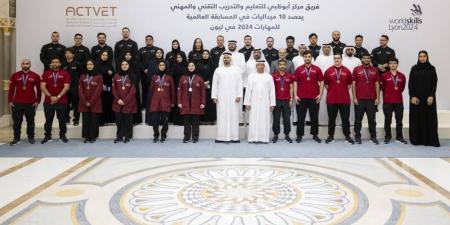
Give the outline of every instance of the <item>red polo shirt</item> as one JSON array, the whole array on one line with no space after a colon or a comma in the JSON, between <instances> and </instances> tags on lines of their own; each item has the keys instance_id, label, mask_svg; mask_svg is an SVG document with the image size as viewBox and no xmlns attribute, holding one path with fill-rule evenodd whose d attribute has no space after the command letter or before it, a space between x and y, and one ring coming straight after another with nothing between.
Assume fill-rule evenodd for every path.
<instances>
[{"instance_id":1,"label":"red polo shirt","mask_svg":"<svg viewBox=\"0 0 450 225\"><path fill-rule=\"evenodd\" d=\"M69 84L70 86L71 80L69 73L64 70L59 69L61 70L56 71L52 70L48 70L43 73L41 82L46 83L46 87L51 96L56 96L61 93L64 87L64 84ZM68 102L67 94L66 94L62 96L61 97L56 104L67 104ZM44 103L49 104L51 103L50 98L51 97L46 96L44 102Z\"/></svg>"},{"instance_id":2,"label":"red polo shirt","mask_svg":"<svg viewBox=\"0 0 450 225\"><path fill-rule=\"evenodd\" d=\"M277 100L289 100L291 99L290 92L290 85L294 83L294 76L286 71L284 74L285 75L281 75L279 71L275 72L274 72L272 76L274 81L276 97Z\"/></svg>"},{"instance_id":3,"label":"red polo shirt","mask_svg":"<svg viewBox=\"0 0 450 225\"><path fill-rule=\"evenodd\" d=\"M32 104L41 102L40 78L40 76L34 72L30 71L28 73L24 73L22 70L11 75L9 86L8 97L8 102L18 104Z\"/></svg>"},{"instance_id":4,"label":"red polo shirt","mask_svg":"<svg viewBox=\"0 0 450 225\"><path fill-rule=\"evenodd\" d=\"M378 69L375 67L371 66L365 67L361 65L354 68L353 75L353 81L355 81L356 89L356 95L357 99L366 100L375 100L377 96L376 93L376 83L379 82L379 76ZM366 77L367 74L367 79Z\"/></svg>"},{"instance_id":5,"label":"red polo shirt","mask_svg":"<svg viewBox=\"0 0 450 225\"><path fill-rule=\"evenodd\" d=\"M295 72L295 79L297 83L297 96L301 99L305 98L306 99L315 99L320 93L320 87L319 82L324 80L323 79L323 74L320 68L314 65L311 65L308 69L305 65L301 65L303 66L298 67ZM309 76L309 81L308 79Z\"/></svg>"},{"instance_id":6,"label":"red polo shirt","mask_svg":"<svg viewBox=\"0 0 450 225\"><path fill-rule=\"evenodd\" d=\"M340 68L333 66L326 70L324 77L324 85L328 85L327 94L327 98L326 100L327 104L350 104L350 98L348 86L352 84L352 77L351 73L349 69L343 66L339 67ZM340 75L338 80L338 74Z\"/></svg>"},{"instance_id":7,"label":"red polo shirt","mask_svg":"<svg viewBox=\"0 0 450 225\"><path fill-rule=\"evenodd\" d=\"M381 89L383 92L383 102L386 103L397 103L395 104L403 103L403 99L402 94L405 88L406 84L406 76L402 73L397 71L396 76L392 75L392 74L389 70L382 75L381 80ZM395 78L397 82L397 85L395 85Z\"/></svg>"}]
</instances>

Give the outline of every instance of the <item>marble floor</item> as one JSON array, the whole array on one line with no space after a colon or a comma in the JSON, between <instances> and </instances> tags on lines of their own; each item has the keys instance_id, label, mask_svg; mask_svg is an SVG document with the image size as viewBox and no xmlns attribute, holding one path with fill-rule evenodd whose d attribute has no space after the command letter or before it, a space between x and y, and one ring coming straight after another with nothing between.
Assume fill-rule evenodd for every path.
<instances>
[{"instance_id":1,"label":"marble floor","mask_svg":"<svg viewBox=\"0 0 450 225\"><path fill-rule=\"evenodd\" d=\"M0 224L31 225L129 225L152 224L177 225L310 225L348 224L371 225L446 225L450 224L450 159L446 158L254 158L120 158L0 158Z\"/></svg>"}]
</instances>

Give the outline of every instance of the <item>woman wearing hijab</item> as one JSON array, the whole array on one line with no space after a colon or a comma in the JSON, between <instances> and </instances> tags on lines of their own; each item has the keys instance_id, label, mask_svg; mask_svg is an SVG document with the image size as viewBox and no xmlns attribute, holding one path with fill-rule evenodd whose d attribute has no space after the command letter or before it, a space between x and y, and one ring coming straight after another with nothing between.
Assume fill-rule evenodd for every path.
<instances>
[{"instance_id":1,"label":"woman wearing hijab","mask_svg":"<svg viewBox=\"0 0 450 225\"><path fill-rule=\"evenodd\" d=\"M194 41L192 49L189 53L188 55L188 59L189 61L193 61L196 64L200 61L202 60L202 56L204 48L203 45L202 39L198 38L197 37Z\"/></svg>"},{"instance_id":2,"label":"woman wearing hijab","mask_svg":"<svg viewBox=\"0 0 450 225\"><path fill-rule=\"evenodd\" d=\"M113 97L112 92L112 81L114 74L114 70L111 59L109 61L110 56L107 50L100 52L100 56L96 63L95 68L97 72L101 75L103 79L102 98L102 113L100 117L100 126L108 125L106 124L115 122L114 113L112 110Z\"/></svg>"},{"instance_id":3,"label":"woman wearing hijab","mask_svg":"<svg viewBox=\"0 0 450 225\"><path fill-rule=\"evenodd\" d=\"M128 61L125 60L121 62L119 72L114 75L112 87L112 92L114 97L113 106L113 110L115 114L117 129L116 140L115 138L114 143L122 142L127 143L129 142L133 135L133 115L137 112L136 89L136 76L131 69Z\"/></svg>"},{"instance_id":4,"label":"woman wearing hijab","mask_svg":"<svg viewBox=\"0 0 450 225\"><path fill-rule=\"evenodd\" d=\"M184 136L183 143L187 143L192 139L193 143L197 143L199 139L199 134L200 116L203 115L206 102L206 94L205 83L201 76L196 73L196 68L195 63L191 61L188 64L188 69L187 74L182 76L179 82L178 89L177 99L178 105L180 112L184 119Z\"/></svg>"},{"instance_id":5,"label":"woman wearing hijab","mask_svg":"<svg viewBox=\"0 0 450 225\"><path fill-rule=\"evenodd\" d=\"M168 66L168 62L164 60L164 51L161 49L157 49L155 52L155 57L151 60L147 69L148 71L146 79L146 84L145 89L143 86L143 93L144 91L143 97L143 101L149 102L149 97L150 99L149 92L149 84L154 75L158 73L158 66L160 62L165 62L165 65ZM149 110L146 110L145 115L145 123L149 125L151 125L151 116L148 111ZM148 109L148 104L147 107Z\"/></svg>"},{"instance_id":6,"label":"woman wearing hijab","mask_svg":"<svg viewBox=\"0 0 450 225\"><path fill-rule=\"evenodd\" d=\"M174 82L172 77L166 71L166 63L162 60L158 65L158 71L152 78L149 88L149 98L150 100L148 104L151 118L151 123L153 127L154 135L153 143L157 143L161 133L161 142L161 143L165 141L167 137L168 125L168 117L170 113L171 109L174 105L176 99ZM160 133L159 129L159 125L163 125Z\"/></svg>"},{"instance_id":7,"label":"woman wearing hijab","mask_svg":"<svg viewBox=\"0 0 450 225\"><path fill-rule=\"evenodd\" d=\"M180 78L185 74L186 74L187 68L187 64L186 60L181 53L177 53L179 54L176 54L176 58L175 63L171 65L170 72L174 80L175 88L177 91ZM180 110L178 107L174 107L171 111L169 119L169 121L176 125L180 126L184 124L183 118L180 114Z\"/></svg>"},{"instance_id":8,"label":"woman wearing hijab","mask_svg":"<svg viewBox=\"0 0 450 225\"><path fill-rule=\"evenodd\" d=\"M123 55L122 60L124 60L128 62L129 66L129 70L136 78L134 81L134 85L136 88L136 94L135 94L137 106L137 111L133 116L133 125L136 125L142 123L142 111L143 107L142 105L141 94L138 76L139 76L141 70L140 65L135 58L134 59L132 53L130 50L126 50Z\"/></svg>"},{"instance_id":9,"label":"woman wearing hijab","mask_svg":"<svg viewBox=\"0 0 450 225\"><path fill-rule=\"evenodd\" d=\"M417 64L413 66L410 73L408 86L410 98L409 129L410 140L413 145L421 145L438 147L440 146L438 134L438 123L436 101L436 94L435 96L438 80L436 70L434 66L430 64L427 52L423 50L419 52Z\"/></svg>"},{"instance_id":10,"label":"woman wearing hijab","mask_svg":"<svg viewBox=\"0 0 450 225\"><path fill-rule=\"evenodd\" d=\"M94 61L90 59L86 63L86 71L80 78L78 84L78 94L80 99L78 105L78 111L82 113L82 136L84 139L84 143L88 142L93 143L95 142L99 135L99 114L102 113L102 99L101 99L103 87L103 79L101 75L95 70Z\"/></svg>"},{"instance_id":11,"label":"woman wearing hijab","mask_svg":"<svg viewBox=\"0 0 450 225\"><path fill-rule=\"evenodd\" d=\"M180 54L184 60L185 62L186 60L186 55L184 51L181 51L181 49L178 39L177 41L176 39L172 41L172 51L168 52L165 57L166 62L169 64L169 68L171 68L176 62L176 58L177 54Z\"/></svg>"},{"instance_id":12,"label":"woman wearing hijab","mask_svg":"<svg viewBox=\"0 0 450 225\"><path fill-rule=\"evenodd\" d=\"M204 81L204 82L206 89L206 100L205 111L201 119L202 122L209 125L213 125L215 123L216 119L216 106L214 102L211 98L211 87L213 78L214 70L214 66L212 61L210 58L210 53L208 50L204 50L202 54L202 59L198 64L198 72Z\"/></svg>"}]
</instances>

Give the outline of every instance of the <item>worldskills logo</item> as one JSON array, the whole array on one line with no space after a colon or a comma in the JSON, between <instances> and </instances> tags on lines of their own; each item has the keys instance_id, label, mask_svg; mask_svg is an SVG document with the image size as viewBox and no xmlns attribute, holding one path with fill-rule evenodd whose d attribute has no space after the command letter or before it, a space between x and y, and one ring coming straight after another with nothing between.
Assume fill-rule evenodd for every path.
<instances>
[{"instance_id":1,"label":"worldskills logo","mask_svg":"<svg viewBox=\"0 0 450 225\"><path fill-rule=\"evenodd\" d=\"M412 17L390 18L389 19L388 29L392 32L399 31L416 31L419 29L419 25L423 23L423 19L422 18L423 12L421 6L418 4L413 4L411 9L410 10Z\"/></svg>"}]
</instances>

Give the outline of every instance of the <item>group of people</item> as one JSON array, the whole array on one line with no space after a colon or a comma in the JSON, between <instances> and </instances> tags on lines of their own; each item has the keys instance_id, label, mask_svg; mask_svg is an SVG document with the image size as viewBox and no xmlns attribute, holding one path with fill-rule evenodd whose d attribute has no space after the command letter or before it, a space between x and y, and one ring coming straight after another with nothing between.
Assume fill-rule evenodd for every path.
<instances>
[{"instance_id":1,"label":"group of people","mask_svg":"<svg viewBox=\"0 0 450 225\"><path fill-rule=\"evenodd\" d=\"M364 38L360 35L355 36L355 47L340 42L340 31L333 31L331 43L317 45L317 34L309 35L309 45L301 44L295 49L295 38L291 36L286 37L286 48L275 49L273 36L266 39L267 48L262 49L252 47L252 38L249 34L244 37L244 46L238 50L236 40L229 40L226 50L223 35L217 36L217 46L208 51L200 38L196 38L191 51L187 54L181 50L178 40L172 40L172 50L164 56L164 50L153 45L153 36L149 35L145 37L146 46L139 49L136 42L130 39L130 30L125 27L122 31L122 40L118 41L113 49L106 44L106 33L97 33L98 44L90 50L82 44L82 34L74 35L74 46L67 48L59 43L59 33L52 32L52 42L42 47L40 57L45 69L41 77L31 70L31 61L25 58L21 63L22 69L10 77L9 97L13 118L14 140L9 144L14 145L20 143L20 134L23 117L27 119L27 133L29 142L34 143L34 118L36 109L44 93L45 135L42 144L52 141L51 129L55 113L59 123L61 141L67 142L66 131L72 110L73 124L78 126L81 112L83 142L95 142L99 135L99 126L116 123L117 133L114 143L131 141L133 134L133 125L145 122L153 127L153 143L166 141L169 122L184 126L184 143L199 141L200 124L217 124L216 142L234 143L239 142L239 126L248 126L248 143L275 143L279 140L281 118L283 122L284 139L291 144L291 111L296 112L296 142L301 143L306 125L311 125L310 132L314 141L321 143L319 136L319 123L327 120L328 132L327 144L334 141L336 119L339 111L346 143L361 144L361 131L363 116L367 115L371 142L378 144L375 115L381 102L384 115L384 143L389 144L392 138L391 127L393 113L396 120L396 141L407 144L403 134L403 93L407 84L406 76L397 69L399 61L395 56L395 51L388 46L389 37L385 35L380 36L380 45L370 53L362 46ZM429 63L427 51L420 51L417 65L412 66L408 83L410 102L409 138L413 145L439 146L436 103L437 70ZM354 140L350 136L351 110L352 102L354 106ZM270 141L271 130L274 135Z\"/></svg>"}]
</instances>

